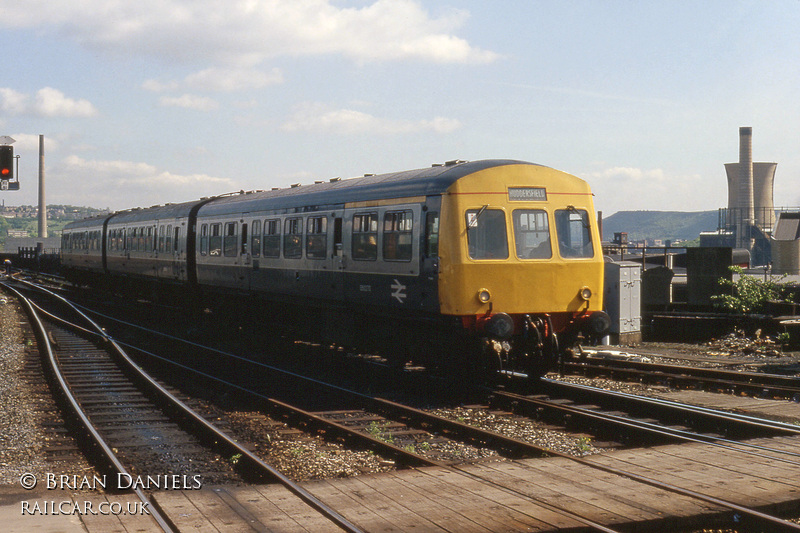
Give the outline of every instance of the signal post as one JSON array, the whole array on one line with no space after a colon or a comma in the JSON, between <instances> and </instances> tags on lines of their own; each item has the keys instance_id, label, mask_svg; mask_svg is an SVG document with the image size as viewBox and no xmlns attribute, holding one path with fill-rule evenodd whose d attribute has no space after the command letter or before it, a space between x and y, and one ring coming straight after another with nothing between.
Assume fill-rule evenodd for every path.
<instances>
[{"instance_id":1,"label":"signal post","mask_svg":"<svg viewBox=\"0 0 800 533\"><path fill-rule=\"evenodd\" d=\"M19 182L17 178L18 172L15 172L15 166L18 171L18 155L15 158L13 146L10 146L16 141L12 138L5 135L0 138L0 190L19 190Z\"/></svg>"}]
</instances>

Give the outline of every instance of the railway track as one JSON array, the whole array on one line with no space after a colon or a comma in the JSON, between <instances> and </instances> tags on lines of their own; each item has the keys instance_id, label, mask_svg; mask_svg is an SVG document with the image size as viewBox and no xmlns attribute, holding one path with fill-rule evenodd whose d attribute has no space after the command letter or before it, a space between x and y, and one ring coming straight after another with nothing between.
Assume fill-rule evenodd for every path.
<instances>
[{"instance_id":1,"label":"railway track","mask_svg":"<svg viewBox=\"0 0 800 533\"><path fill-rule=\"evenodd\" d=\"M716 392L721 392L765 398L784 399L800 402L800 381L799 377L759 372L737 371L714 368L635 361L619 354L594 351L587 351L587 357L564 361L560 369L564 375L580 375L590 378L603 377L623 381L635 381L640 383L665 385L674 388L688 388Z\"/></svg>"},{"instance_id":2,"label":"railway track","mask_svg":"<svg viewBox=\"0 0 800 533\"><path fill-rule=\"evenodd\" d=\"M435 417L423 416L401 405L350 391L313 380L301 384L286 374L271 377L270 382L281 381L281 389L304 390L308 395L311 385L315 387L313 397L326 396L326 404L335 396L335 402L348 404L346 408L319 410L300 410L286 402L277 402L272 406L289 409L295 417L307 417L301 425L320 424L324 432L342 431L348 434L348 438L362 439L354 434L371 434L366 440L382 441L396 457L403 457L400 461L409 464L430 464L454 469L474 478L474 473L467 473L452 461L428 457L415 451L408 454L407 446L397 446L400 435L410 436L416 442L418 437L426 432L433 434L449 433L459 439L472 430L464 428L467 424L450 421L442 426L433 426ZM584 461L582 464L653 486L685 495L748 517L755 523L766 524L771 531L799 531L800 527L774 516L727 501L661 482L657 479L628 472L623 468L616 468ZM533 457L546 453L551 456L558 456L581 462L582 459L541 447L520 447L518 443L501 438L495 445L508 456ZM479 444L483 444L502 435L485 432L465 438ZM263 401L276 401L254 390L246 390L239 385L239 392L253 395ZM603 531L614 531L597 524L586 524L592 528ZM518 404L522 402L522 398L509 395L509 400ZM586 409L587 412L597 415L597 409ZM791 458L785 461L798 465L797 461ZM236 361L242 364L252 364L252 361ZM370 426L379 428L379 431L369 431ZM396 431L397 436L386 437ZM339 426L350 426L346 431ZM571 518L581 518L571 513ZM570 416L577 416L574 411Z\"/></svg>"},{"instance_id":3,"label":"railway track","mask_svg":"<svg viewBox=\"0 0 800 533\"><path fill-rule=\"evenodd\" d=\"M85 323L80 326L41 308L19 290L5 283L4 287L17 295L31 319L51 381L55 385L67 418L71 419L80 435L84 450L102 473L116 481L116 490L133 490L162 531L174 531L173 525L150 502L147 489L198 490L207 479L217 483L233 480L225 458L235 454L242 467L247 466L248 477L276 480L343 530L356 532L360 529L207 421L148 375L95 323L60 297L46 290L47 297L56 299L61 306L66 305ZM100 340L91 341L83 336L90 335ZM209 452L213 443L216 454ZM212 470L211 465L222 466ZM107 488L105 480L100 486Z\"/></svg>"},{"instance_id":4,"label":"railway track","mask_svg":"<svg viewBox=\"0 0 800 533\"><path fill-rule=\"evenodd\" d=\"M800 468L800 453L786 449L730 440L718 435L693 432L688 427L663 424L651 418L636 418L617 411L602 410L596 405L585 405L586 401L598 400L603 397L610 399L610 405L616 408L622 404L647 406L651 415L655 411L677 413L686 422L689 417L699 419L701 425L707 426L709 420L739 427L745 427L757 433L764 432L771 434L800 435L800 426L693 406L620 393L584 386L571 385L549 380L545 380L552 392L566 388L571 390L571 396L585 404L576 406L571 400L545 398L541 395L527 396L495 390L494 395L497 402L513 410L538 417L543 416L543 411L556 411L563 416L578 419L582 422L590 421L613 425L645 434L656 435L661 438L711 444L720 448L721 453L733 452L762 457L782 463L788 468ZM776 516L664 482L655 477L647 477L629 472L623 467L600 465L584 458L552 452L557 455L578 463L602 469L610 473L638 481L645 484L688 496L744 514L769 530L782 531L800 530L800 526L786 521Z\"/></svg>"},{"instance_id":5,"label":"railway track","mask_svg":"<svg viewBox=\"0 0 800 533\"><path fill-rule=\"evenodd\" d=\"M472 442L485 443L496 439L503 444L499 447L513 457L558 456L581 462L580 458L558 452L545 447L535 446L505 438L499 433L483 430L474 433L474 429L466 424L450 420L442 425L442 417L385 400L350 391L301 376L291 375L291 380L300 379L287 388L308 391L313 384L316 397L323 394L329 402L333 394L339 397L336 401L343 401L369 406L359 409L316 411L303 413L317 423L324 424L323 431L342 430L358 434L371 433L364 428L374 424L381 428L382 435L374 435L366 438L374 443L382 440L389 441L388 447L407 464L415 465L421 454L396 445L394 437L386 438L393 430L403 434L419 435L422 431L407 428L423 428L435 434L455 434ZM600 466L584 460L582 464L653 486L697 499L707 503L745 515L755 523L765 523L775 530L798 531L800 527L775 516L721 499L662 482L657 479L634 474L619 468ZM418 464L444 466L458 470L468 476L474 476L460 468L458 462L433 460L426 458ZM655 428L645 421L640 423L638 431L657 432L663 433L663 428ZM758 425L760 431L787 429L777 425ZM741 417L733 417L725 422L742 423ZM288 374L279 371L283 383L287 384ZM506 395L518 404L523 399L518 396ZM597 524L590 524L594 529L612 531ZM678 438L680 431L674 429L669 438ZM341 421L349 418L353 420L352 425ZM800 463L792 459L786 459L790 463L796 465ZM604 420L610 424L614 418L610 416ZM719 415L707 415L714 419ZM744 423L748 426L753 425L749 421ZM340 426L351 426L346 430ZM581 517L572 515L576 520Z\"/></svg>"},{"instance_id":6,"label":"railway track","mask_svg":"<svg viewBox=\"0 0 800 533\"><path fill-rule=\"evenodd\" d=\"M508 409L516 413L552 423L563 423L582 427L585 431L620 432L627 436L628 444L649 445L665 442L684 441L715 443L725 446L748 439L778 435L800 435L800 427L792 424L671 401L611 391L589 386L564 383L554 380L544 380L544 391L549 394L524 395L503 391L494 391L492 401L493 407Z\"/></svg>"}]
</instances>

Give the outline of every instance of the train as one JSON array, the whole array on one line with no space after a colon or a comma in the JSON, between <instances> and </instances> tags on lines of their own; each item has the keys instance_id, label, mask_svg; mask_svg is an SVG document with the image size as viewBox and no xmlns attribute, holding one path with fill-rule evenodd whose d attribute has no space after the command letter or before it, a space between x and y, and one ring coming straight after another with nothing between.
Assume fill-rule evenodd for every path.
<instances>
[{"instance_id":1,"label":"train","mask_svg":"<svg viewBox=\"0 0 800 533\"><path fill-rule=\"evenodd\" d=\"M590 186L583 179L542 165L516 160L456 161L421 169L343 179L338 178L265 191L240 192L181 203L126 210L70 223L62 230L61 261L67 277L77 283L109 288L132 287L168 295L241 321L243 333L275 322L297 327L308 340L380 355L392 362L488 376L504 371L519 372L536 379L553 368L562 357L581 343L597 341L607 333L611 321L603 308L604 263Z\"/></svg>"}]
</instances>

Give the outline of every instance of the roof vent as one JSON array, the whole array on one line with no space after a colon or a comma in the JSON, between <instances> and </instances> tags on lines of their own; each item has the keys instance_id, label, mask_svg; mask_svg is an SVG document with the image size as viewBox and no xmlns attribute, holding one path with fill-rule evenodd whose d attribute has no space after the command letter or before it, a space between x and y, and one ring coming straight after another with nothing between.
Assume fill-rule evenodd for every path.
<instances>
[{"instance_id":1,"label":"roof vent","mask_svg":"<svg viewBox=\"0 0 800 533\"><path fill-rule=\"evenodd\" d=\"M374 176L377 174L371 173L366 173L365 172L364 177L369 177Z\"/></svg>"},{"instance_id":2,"label":"roof vent","mask_svg":"<svg viewBox=\"0 0 800 533\"><path fill-rule=\"evenodd\" d=\"M329 182L330 181L332 183L336 182L341 181L342 178L340 177L333 177L335 178L330 178Z\"/></svg>"},{"instance_id":3,"label":"roof vent","mask_svg":"<svg viewBox=\"0 0 800 533\"><path fill-rule=\"evenodd\" d=\"M457 159L455 160L447 161L445 164L445 166L453 166L459 164L461 164L466 162L468 161Z\"/></svg>"},{"instance_id":4,"label":"roof vent","mask_svg":"<svg viewBox=\"0 0 800 533\"><path fill-rule=\"evenodd\" d=\"M280 189L280 187L274 187L270 190L275 191L281 190Z\"/></svg>"},{"instance_id":5,"label":"roof vent","mask_svg":"<svg viewBox=\"0 0 800 533\"><path fill-rule=\"evenodd\" d=\"M321 184L324 182L320 180L315 180L315 182L313 183L317 184Z\"/></svg>"},{"instance_id":6,"label":"roof vent","mask_svg":"<svg viewBox=\"0 0 800 533\"><path fill-rule=\"evenodd\" d=\"M433 168L438 167L442 167L445 165L440 163L439 163L435 163L431 165Z\"/></svg>"},{"instance_id":7,"label":"roof vent","mask_svg":"<svg viewBox=\"0 0 800 533\"><path fill-rule=\"evenodd\" d=\"M296 188L301 186L301 184L299 183L294 183L296 184L291 184L291 188Z\"/></svg>"}]
</instances>

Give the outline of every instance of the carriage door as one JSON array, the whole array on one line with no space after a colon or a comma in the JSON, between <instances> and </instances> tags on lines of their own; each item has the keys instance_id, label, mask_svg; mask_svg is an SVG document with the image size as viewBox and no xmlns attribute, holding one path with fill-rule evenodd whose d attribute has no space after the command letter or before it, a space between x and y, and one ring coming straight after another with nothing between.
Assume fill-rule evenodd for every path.
<instances>
[{"instance_id":1,"label":"carriage door","mask_svg":"<svg viewBox=\"0 0 800 533\"><path fill-rule=\"evenodd\" d=\"M238 281L239 287L248 290L250 289L252 255L249 246L249 224L243 220L241 222L240 258Z\"/></svg>"},{"instance_id":2,"label":"carriage door","mask_svg":"<svg viewBox=\"0 0 800 533\"><path fill-rule=\"evenodd\" d=\"M332 260L333 279L331 285L334 291L334 298L341 301L344 297L344 285L347 260L345 253L343 239L343 213L335 213L333 215L333 237Z\"/></svg>"},{"instance_id":3,"label":"carriage door","mask_svg":"<svg viewBox=\"0 0 800 533\"><path fill-rule=\"evenodd\" d=\"M182 266L183 264L182 255L184 251L180 238L180 226L176 225L173 229L173 233L171 242L171 246L168 252L171 253L172 259L172 271L174 279L182 279L183 270Z\"/></svg>"}]
</instances>

